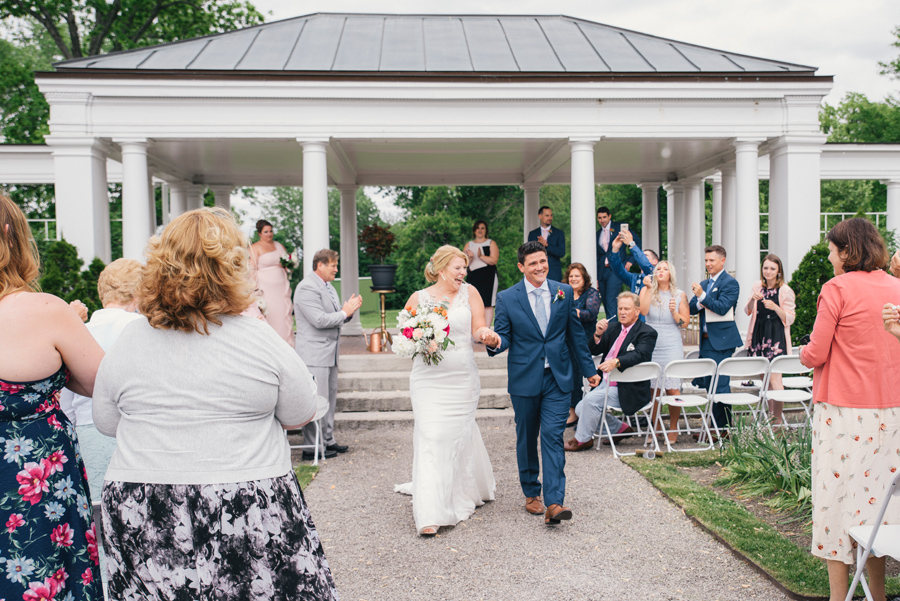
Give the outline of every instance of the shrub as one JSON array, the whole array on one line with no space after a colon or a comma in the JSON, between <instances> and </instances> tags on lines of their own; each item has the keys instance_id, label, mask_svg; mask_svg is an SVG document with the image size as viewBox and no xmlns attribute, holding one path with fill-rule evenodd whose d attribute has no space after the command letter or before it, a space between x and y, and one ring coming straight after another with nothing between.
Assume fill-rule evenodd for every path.
<instances>
[{"instance_id":1,"label":"shrub","mask_svg":"<svg viewBox=\"0 0 900 601\"><path fill-rule=\"evenodd\" d=\"M82 271L83 261L78 255L76 248L64 240L58 241L38 241L38 247L40 252L42 272L39 282L42 291L59 297L68 302L76 299L82 301L91 312L102 308L97 288L97 281L105 266L99 258L94 258L87 270Z\"/></svg>"},{"instance_id":2,"label":"shrub","mask_svg":"<svg viewBox=\"0 0 900 601\"><path fill-rule=\"evenodd\" d=\"M387 258L393 251L395 243L395 236L389 229L378 225L370 225L365 227L359 237L359 241L363 246L367 255L372 256L382 265Z\"/></svg>"},{"instance_id":3,"label":"shrub","mask_svg":"<svg viewBox=\"0 0 900 601\"><path fill-rule=\"evenodd\" d=\"M796 296L796 317L794 323L791 327L792 342L795 346L801 336L812 332L817 310L817 300L823 285L834 276L833 266L827 259L829 252L827 242L821 242L811 248L794 272L789 284Z\"/></svg>"}]
</instances>

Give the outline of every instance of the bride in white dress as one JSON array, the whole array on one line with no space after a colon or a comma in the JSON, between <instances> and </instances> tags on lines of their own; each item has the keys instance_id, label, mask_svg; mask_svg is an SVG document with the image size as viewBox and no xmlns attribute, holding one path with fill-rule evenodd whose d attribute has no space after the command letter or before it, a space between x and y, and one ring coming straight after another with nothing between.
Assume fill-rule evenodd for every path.
<instances>
[{"instance_id":1,"label":"bride in white dress","mask_svg":"<svg viewBox=\"0 0 900 601\"><path fill-rule=\"evenodd\" d=\"M395 491L412 495L413 513L418 533L424 536L433 536L441 526L452 526L472 515L476 507L494 499L495 483L491 464L475 419L480 393L480 382L472 347L473 336L479 340L491 334L484 321L484 308L479 292L465 282L467 259L463 252L453 246L441 246L425 268L425 276L434 285L413 294L407 302L407 306L416 307L420 301L431 299L437 302L448 302L449 337L455 344L448 347L438 365L426 365L419 356L415 358L410 378L411 400L415 419L412 482L395 486Z\"/></svg>"}]
</instances>

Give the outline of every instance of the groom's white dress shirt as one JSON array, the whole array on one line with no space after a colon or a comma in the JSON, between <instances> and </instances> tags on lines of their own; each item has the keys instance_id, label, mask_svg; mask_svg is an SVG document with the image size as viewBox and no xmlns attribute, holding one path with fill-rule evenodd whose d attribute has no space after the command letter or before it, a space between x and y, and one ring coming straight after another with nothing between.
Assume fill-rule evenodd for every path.
<instances>
[{"instance_id":1,"label":"groom's white dress shirt","mask_svg":"<svg viewBox=\"0 0 900 601\"><path fill-rule=\"evenodd\" d=\"M537 295L533 293L536 290L540 290L540 298L544 305L548 322L551 312L551 296L549 286L546 279L539 288L534 286L525 278L524 283L531 308L537 320L536 303ZM549 361L545 356L545 368L549 367Z\"/></svg>"}]
</instances>

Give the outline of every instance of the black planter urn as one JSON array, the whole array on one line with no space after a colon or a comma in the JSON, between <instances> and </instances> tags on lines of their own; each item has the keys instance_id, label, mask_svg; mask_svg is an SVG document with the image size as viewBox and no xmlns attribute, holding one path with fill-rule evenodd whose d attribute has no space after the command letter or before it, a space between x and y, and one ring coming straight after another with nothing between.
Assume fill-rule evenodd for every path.
<instances>
[{"instance_id":1,"label":"black planter urn","mask_svg":"<svg viewBox=\"0 0 900 601\"><path fill-rule=\"evenodd\" d=\"M393 290L395 281L396 265L370 265L369 270L372 280L372 288L375 290Z\"/></svg>"}]
</instances>

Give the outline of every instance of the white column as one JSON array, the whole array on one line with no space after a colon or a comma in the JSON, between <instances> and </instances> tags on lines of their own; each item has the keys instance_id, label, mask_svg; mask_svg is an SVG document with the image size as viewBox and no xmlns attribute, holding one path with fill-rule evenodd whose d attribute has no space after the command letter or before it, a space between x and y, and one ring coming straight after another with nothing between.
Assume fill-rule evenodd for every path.
<instances>
[{"instance_id":1,"label":"white column","mask_svg":"<svg viewBox=\"0 0 900 601\"><path fill-rule=\"evenodd\" d=\"M700 282L705 271L703 251L706 245L705 208L703 191L704 187L702 180L695 180L684 181L685 217L685 233L684 238L685 268L683 276L679 278L679 286L683 289L688 289L689 283Z\"/></svg>"},{"instance_id":2,"label":"white column","mask_svg":"<svg viewBox=\"0 0 900 601\"><path fill-rule=\"evenodd\" d=\"M198 209L204 207L204 197L208 186L201 184L191 184L186 187L186 192L187 210L189 211Z\"/></svg>"},{"instance_id":3,"label":"white column","mask_svg":"<svg viewBox=\"0 0 900 601\"><path fill-rule=\"evenodd\" d=\"M571 157L571 261L582 263L589 274L597 274L596 256L595 199L594 147L598 140L594 139L582 140L570 139Z\"/></svg>"},{"instance_id":4,"label":"white column","mask_svg":"<svg viewBox=\"0 0 900 601\"><path fill-rule=\"evenodd\" d=\"M900 237L900 180L888 180L883 182L887 187L887 204L886 208L887 212L886 227L888 231L894 231L896 236Z\"/></svg>"},{"instance_id":5,"label":"white column","mask_svg":"<svg viewBox=\"0 0 900 601\"><path fill-rule=\"evenodd\" d=\"M539 222L537 213L540 206L540 184L523 184L522 187L524 191L523 226L523 242L527 241L528 233L537 228Z\"/></svg>"},{"instance_id":6,"label":"white column","mask_svg":"<svg viewBox=\"0 0 900 601\"><path fill-rule=\"evenodd\" d=\"M156 234L157 225L156 220L156 187L152 175L148 173L148 182L147 180L149 204L148 205L148 217L149 223L148 238Z\"/></svg>"},{"instance_id":7,"label":"white column","mask_svg":"<svg viewBox=\"0 0 900 601\"><path fill-rule=\"evenodd\" d=\"M210 187L215 197L215 206L230 211L231 205L231 194L234 189L234 186L230 184L225 184L223 185L214 185Z\"/></svg>"},{"instance_id":8,"label":"white column","mask_svg":"<svg viewBox=\"0 0 900 601\"><path fill-rule=\"evenodd\" d=\"M735 217L736 225L734 254L735 276L740 286L739 308L744 303L752 288L753 282L759 279L760 263L759 192L758 165L758 149L760 140L743 140L739 139L734 142L736 159L735 169L736 185L736 204ZM742 311L737 311L735 316L740 332L745 332L750 318Z\"/></svg>"},{"instance_id":9,"label":"white column","mask_svg":"<svg viewBox=\"0 0 900 601\"><path fill-rule=\"evenodd\" d=\"M143 261L145 247L151 230L150 214L149 177L147 155L148 141L144 139L131 139L127 140L116 140L121 148L123 171L122 205L123 257Z\"/></svg>"},{"instance_id":10,"label":"white column","mask_svg":"<svg viewBox=\"0 0 900 601\"><path fill-rule=\"evenodd\" d=\"M736 205L736 178L734 166L729 165L721 167L722 195L722 205L721 240L719 244L725 248L728 254L725 269L729 272L734 272L735 268Z\"/></svg>"},{"instance_id":11,"label":"white column","mask_svg":"<svg viewBox=\"0 0 900 601\"><path fill-rule=\"evenodd\" d=\"M189 185L187 182L177 181L168 183L170 194L170 220L175 218L187 211L187 189Z\"/></svg>"},{"instance_id":12,"label":"white column","mask_svg":"<svg viewBox=\"0 0 900 601\"><path fill-rule=\"evenodd\" d=\"M658 189L662 184L659 182L643 182L637 185L642 191L642 235L643 249L651 249L658 253L661 253L661 244L659 228L658 195Z\"/></svg>"},{"instance_id":13,"label":"white column","mask_svg":"<svg viewBox=\"0 0 900 601\"><path fill-rule=\"evenodd\" d=\"M673 182L663 185L667 195L667 234L668 250L665 258L674 265L679 282L684 281L685 265L685 227L686 221L685 217L684 184L679 182Z\"/></svg>"},{"instance_id":14,"label":"white column","mask_svg":"<svg viewBox=\"0 0 900 601\"><path fill-rule=\"evenodd\" d=\"M721 174L717 174L708 179L712 186L712 245L722 245L722 181Z\"/></svg>"},{"instance_id":15,"label":"white column","mask_svg":"<svg viewBox=\"0 0 900 601\"><path fill-rule=\"evenodd\" d=\"M359 294L358 236L356 196L358 187L354 186L338 186L341 195L340 212L340 262L341 284L341 301L346 302L354 294ZM345 323L341 329L341 335L361 335L363 332L360 321L360 311L356 311L349 322Z\"/></svg>"},{"instance_id":16,"label":"white column","mask_svg":"<svg viewBox=\"0 0 900 601\"><path fill-rule=\"evenodd\" d=\"M303 254L304 277L312 271L312 260L315 253L320 250L329 248L329 230L327 184L327 166L326 159L327 139L308 141L297 139L303 149Z\"/></svg>"},{"instance_id":17,"label":"white column","mask_svg":"<svg viewBox=\"0 0 900 601\"><path fill-rule=\"evenodd\" d=\"M58 232L60 236L77 248L79 256L87 265L97 256L107 264L111 259L109 216L109 203L106 167L107 146L99 140L93 138L75 139L56 139L48 135L46 141L53 151L55 186L55 208Z\"/></svg>"},{"instance_id":18,"label":"white column","mask_svg":"<svg viewBox=\"0 0 900 601\"><path fill-rule=\"evenodd\" d=\"M825 139L824 135L799 136L784 136L769 143L770 157L769 225L768 247L770 252L778 255L783 261L787 281L811 247L819 242L820 203L820 156Z\"/></svg>"}]
</instances>

